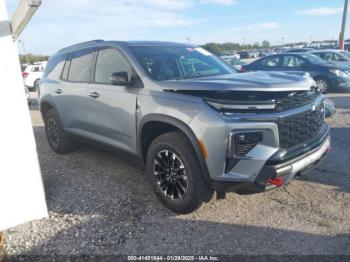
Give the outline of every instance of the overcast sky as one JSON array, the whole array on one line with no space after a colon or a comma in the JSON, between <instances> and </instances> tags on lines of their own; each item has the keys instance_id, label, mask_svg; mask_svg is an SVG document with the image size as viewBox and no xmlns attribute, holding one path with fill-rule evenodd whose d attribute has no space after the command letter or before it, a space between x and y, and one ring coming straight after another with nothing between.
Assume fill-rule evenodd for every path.
<instances>
[{"instance_id":1,"label":"overcast sky","mask_svg":"<svg viewBox=\"0 0 350 262\"><path fill-rule=\"evenodd\" d=\"M43 0L43 4L23 33L21 37L28 52L51 55L59 49L71 44L94 39L117 40L160 40L184 42L190 37L192 42L198 44L209 42L239 42L252 43L267 40L274 44L280 43L283 39L287 42L333 39L337 39L339 34L344 0ZM20 0L6 0L10 15ZM19 52L23 52L21 45Z\"/></svg>"}]
</instances>

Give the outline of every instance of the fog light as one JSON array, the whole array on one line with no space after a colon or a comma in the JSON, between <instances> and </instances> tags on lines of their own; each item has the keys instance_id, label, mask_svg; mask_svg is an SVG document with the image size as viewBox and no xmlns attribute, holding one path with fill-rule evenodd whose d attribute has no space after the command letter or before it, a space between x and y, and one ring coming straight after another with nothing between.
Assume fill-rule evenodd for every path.
<instances>
[{"instance_id":1,"label":"fog light","mask_svg":"<svg viewBox=\"0 0 350 262\"><path fill-rule=\"evenodd\" d=\"M264 135L260 132L239 132L237 133L231 133L230 137L228 155L229 158L240 158L245 157L248 152L255 147L258 143L262 141Z\"/></svg>"}]
</instances>

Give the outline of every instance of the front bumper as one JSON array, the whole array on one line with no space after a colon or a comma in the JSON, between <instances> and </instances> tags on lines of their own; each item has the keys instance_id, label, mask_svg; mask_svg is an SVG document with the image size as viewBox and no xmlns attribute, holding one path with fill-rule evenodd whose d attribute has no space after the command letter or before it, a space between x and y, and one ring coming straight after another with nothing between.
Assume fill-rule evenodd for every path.
<instances>
[{"instance_id":1,"label":"front bumper","mask_svg":"<svg viewBox=\"0 0 350 262\"><path fill-rule=\"evenodd\" d=\"M262 169L253 182L236 183L228 182L213 182L213 187L216 191L225 192L235 192L244 194L247 193L257 193L261 192L285 185L297 176L307 173L316 167L323 159L327 153L331 145L329 133L327 131L327 135L323 137L322 141L318 145L298 156L294 158L279 162L279 163L275 160L266 162L266 165ZM282 184L277 185L273 182L278 180Z\"/></svg>"}]
</instances>

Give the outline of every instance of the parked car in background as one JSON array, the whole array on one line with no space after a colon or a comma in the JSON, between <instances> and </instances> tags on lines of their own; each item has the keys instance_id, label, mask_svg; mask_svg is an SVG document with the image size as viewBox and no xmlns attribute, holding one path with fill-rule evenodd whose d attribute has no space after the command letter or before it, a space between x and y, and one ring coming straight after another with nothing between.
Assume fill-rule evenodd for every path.
<instances>
[{"instance_id":1,"label":"parked car in background","mask_svg":"<svg viewBox=\"0 0 350 262\"><path fill-rule=\"evenodd\" d=\"M239 51L240 59L246 59L250 58L250 56L249 52L245 51L241 51L240 53Z\"/></svg>"},{"instance_id":2,"label":"parked car in background","mask_svg":"<svg viewBox=\"0 0 350 262\"><path fill-rule=\"evenodd\" d=\"M28 106L29 105L31 104L31 98L29 89L26 87L25 88L25 92Z\"/></svg>"},{"instance_id":3,"label":"parked car in background","mask_svg":"<svg viewBox=\"0 0 350 262\"><path fill-rule=\"evenodd\" d=\"M313 51L316 49L313 48L293 48L286 50L283 52L288 53L301 53Z\"/></svg>"},{"instance_id":4,"label":"parked car in background","mask_svg":"<svg viewBox=\"0 0 350 262\"><path fill-rule=\"evenodd\" d=\"M222 60L226 63L231 66L238 71L240 71L243 65L246 65L247 63L239 59L235 58L223 58L221 57Z\"/></svg>"},{"instance_id":5,"label":"parked car in background","mask_svg":"<svg viewBox=\"0 0 350 262\"><path fill-rule=\"evenodd\" d=\"M146 168L147 178L156 195L166 207L178 213L188 213L194 211L204 202L210 201L215 190L221 197L223 192L256 193L280 187L315 167L327 152L330 145L329 128L324 120L324 96L315 91L314 82L303 77L275 72L257 72L240 74L209 52L194 45L163 42L122 42L97 40L64 48L51 57L39 86L39 103L44 122L48 143L54 152L61 154L70 152L74 147L73 138L82 139L116 149L123 150L139 158Z\"/></svg>"},{"instance_id":6,"label":"parked car in background","mask_svg":"<svg viewBox=\"0 0 350 262\"><path fill-rule=\"evenodd\" d=\"M331 50L320 50L309 52L311 53L318 56L324 60L328 62L329 62L337 64L343 64L347 66L350 66L350 53L346 51L342 50L333 49Z\"/></svg>"},{"instance_id":7,"label":"parked car in background","mask_svg":"<svg viewBox=\"0 0 350 262\"><path fill-rule=\"evenodd\" d=\"M31 65L27 65L22 74L24 81L25 86L31 91L35 91L37 89L38 83L42 76L47 63L48 62L45 61L41 62L37 62Z\"/></svg>"},{"instance_id":8,"label":"parked car in background","mask_svg":"<svg viewBox=\"0 0 350 262\"><path fill-rule=\"evenodd\" d=\"M308 72L316 82L320 90L325 93L329 91L340 90L350 91L350 67L342 65L336 65L327 62L315 55L308 53L281 53L283 54L274 55L259 59L251 64L242 66L241 72L252 71L282 71L286 72L291 71L295 71Z\"/></svg>"}]
</instances>

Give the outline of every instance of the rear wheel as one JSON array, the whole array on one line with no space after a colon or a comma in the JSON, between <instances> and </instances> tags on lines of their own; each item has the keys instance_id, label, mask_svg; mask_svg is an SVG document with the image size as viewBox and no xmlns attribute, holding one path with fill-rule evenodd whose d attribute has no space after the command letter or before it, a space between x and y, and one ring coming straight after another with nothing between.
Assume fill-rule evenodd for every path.
<instances>
[{"instance_id":1,"label":"rear wheel","mask_svg":"<svg viewBox=\"0 0 350 262\"><path fill-rule=\"evenodd\" d=\"M153 189L159 199L166 207L175 212L184 214L192 212L201 206L204 201L209 201L212 197L213 191L204 180L201 170L192 147L185 135L180 132L171 132L160 136L153 141L150 146L147 155L147 172L150 178Z\"/></svg>"},{"instance_id":2,"label":"rear wheel","mask_svg":"<svg viewBox=\"0 0 350 262\"><path fill-rule=\"evenodd\" d=\"M320 78L316 78L315 80L318 88L322 93L326 93L328 92L330 87L330 83L328 79L321 77Z\"/></svg>"},{"instance_id":3,"label":"rear wheel","mask_svg":"<svg viewBox=\"0 0 350 262\"><path fill-rule=\"evenodd\" d=\"M74 149L74 144L70 137L65 133L58 115L57 111L54 109L50 109L45 115L45 129L48 142L50 146L53 150L54 151L59 154L62 154L70 152Z\"/></svg>"},{"instance_id":4,"label":"rear wheel","mask_svg":"<svg viewBox=\"0 0 350 262\"><path fill-rule=\"evenodd\" d=\"M31 91L36 92L38 89L40 79L39 79L35 80L35 81L33 85L33 89L32 87Z\"/></svg>"}]
</instances>

